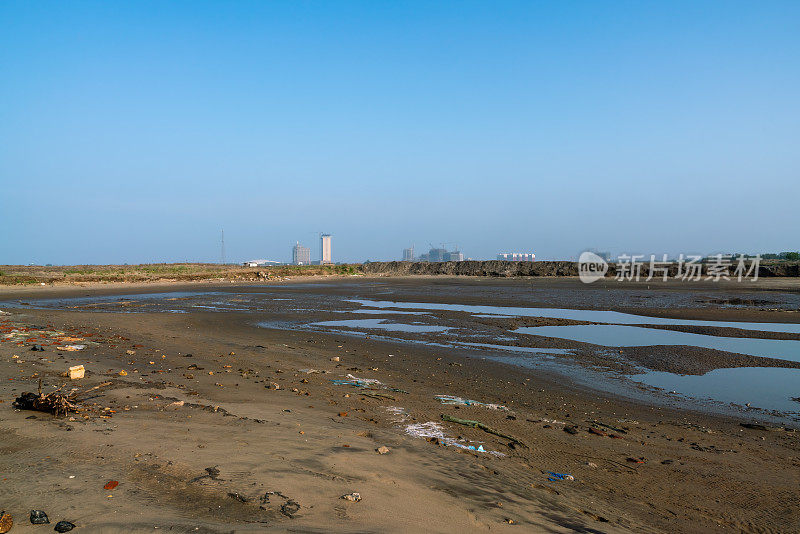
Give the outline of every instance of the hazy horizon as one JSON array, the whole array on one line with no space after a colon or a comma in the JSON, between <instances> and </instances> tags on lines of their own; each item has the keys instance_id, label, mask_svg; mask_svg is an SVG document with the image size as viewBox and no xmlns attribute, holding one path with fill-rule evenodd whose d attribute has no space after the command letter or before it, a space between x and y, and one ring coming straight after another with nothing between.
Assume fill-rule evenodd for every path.
<instances>
[{"instance_id":1,"label":"hazy horizon","mask_svg":"<svg viewBox=\"0 0 800 534\"><path fill-rule=\"evenodd\" d=\"M498 252L535 252L538 259L573 259L587 248L620 253L778 252L798 249L800 170L800 4L795 2L547 3L386 3L214 2L136 3L8 1L0 4L0 225L0 264L108 264L220 260L220 230L225 229L226 257L230 262L261 258L286 262L297 240L318 256L318 232L333 234L333 261L395 260L413 243L418 254L439 243L457 244L466 257L493 260Z\"/></svg>"}]
</instances>

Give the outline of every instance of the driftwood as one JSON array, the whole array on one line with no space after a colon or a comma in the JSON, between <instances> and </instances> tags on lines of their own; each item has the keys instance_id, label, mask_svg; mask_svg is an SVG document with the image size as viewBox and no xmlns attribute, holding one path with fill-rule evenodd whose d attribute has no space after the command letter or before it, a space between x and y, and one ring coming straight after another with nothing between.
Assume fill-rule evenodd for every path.
<instances>
[{"instance_id":1,"label":"driftwood","mask_svg":"<svg viewBox=\"0 0 800 534\"><path fill-rule=\"evenodd\" d=\"M83 391L75 389L66 394L61 392L64 387L63 385L55 390L47 394L42 394L42 382L40 378L39 383L38 393L25 392L15 399L13 406L18 409L25 410L30 410L50 413L57 416L79 411L80 407L76 404L80 396L111 384L111 382L107 382Z\"/></svg>"},{"instance_id":2,"label":"driftwood","mask_svg":"<svg viewBox=\"0 0 800 534\"><path fill-rule=\"evenodd\" d=\"M386 399L394 401L396 398L390 395L381 393L372 393L360 392L360 395L367 397L379 399L383 398Z\"/></svg>"},{"instance_id":3,"label":"driftwood","mask_svg":"<svg viewBox=\"0 0 800 534\"><path fill-rule=\"evenodd\" d=\"M500 432L478 421L462 419L450 416L446 414L441 415L442 420L459 424L479 429L483 431L509 440L522 446L527 447L522 441L512 436Z\"/></svg>"}]
</instances>

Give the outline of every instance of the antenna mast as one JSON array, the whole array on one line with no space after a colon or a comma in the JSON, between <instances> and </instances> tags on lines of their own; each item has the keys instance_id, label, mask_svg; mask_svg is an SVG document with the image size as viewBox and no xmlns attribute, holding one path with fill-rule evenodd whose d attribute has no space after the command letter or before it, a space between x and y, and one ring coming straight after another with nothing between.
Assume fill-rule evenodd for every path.
<instances>
[{"instance_id":1,"label":"antenna mast","mask_svg":"<svg viewBox=\"0 0 800 534\"><path fill-rule=\"evenodd\" d=\"M222 229L221 234L221 263L223 266L226 262L225 246L224 235L224 229Z\"/></svg>"}]
</instances>

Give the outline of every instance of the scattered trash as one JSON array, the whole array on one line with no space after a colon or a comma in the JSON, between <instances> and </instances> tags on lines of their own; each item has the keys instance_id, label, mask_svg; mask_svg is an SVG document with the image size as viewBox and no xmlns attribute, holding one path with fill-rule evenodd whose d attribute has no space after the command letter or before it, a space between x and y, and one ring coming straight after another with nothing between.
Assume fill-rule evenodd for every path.
<instances>
[{"instance_id":1,"label":"scattered trash","mask_svg":"<svg viewBox=\"0 0 800 534\"><path fill-rule=\"evenodd\" d=\"M346 417L348 414L348 412L339 412L338 415L340 417Z\"/></svg>"},{"instance_id":2,"label":"scattered trash","mask_svg":"<svg viewBox=\"0 0 800 534\"><path fill-rule=\"evenodd\" d=\"M435 395L435 398L439 399L443 404L452 405L475 406L479 406L495 410L500 410L507 411L508 407L497 404L485 403L477 401L449 395Z\"/></svg>"},{"instance_id":3,"label":"scattered trash","mask_svg":"<svg viewBox=\"0 0 800 534\"><path fill-rule=\"evenodd\" d=\"M574 476L570 474L550 472L546 471L545 473L549 475L548 480L551 481L574 481Z\"/></svg>"},{"instance_id":4,"label":"scattered trash","mask_svg":"<svg viewBox=\"0 0 800 534\"><path fill-rule=\"evenodd\" d=\"M110 480L104 485L103 489L106 490L112 490L116 488L119 484L119 482L115 480Z\"/></svg>"},{"instance_id":5,"label":"scattered trash","mask_svg":"<svg viewBox=\"0 0 800 534\"><path fill-rule=\"evenodd\" d=\"M10 531L13 526L13 519L12 515L4 511L0 512L0 534L4 534Z\"/></svg>"},{"instance_id":6,"label":"scattered trash","mask_svg":"<svg viewBox=\"0 0 800 534\"><path fill-rule=\"evenodd\" d=\"M338 362L340 361L340 357L336 356L331 358L330 357L330 361L334 362Z\"/></svg>"},{"instance_id":7,"label":"scattered trash","mask_svg":"<svg viewBox=\"0 0 800 534\"><path fill-rule=\"evenodd\" d=\"M120 376L127 376L128 374L125 370L121 370L118 374Z\"/></svg>"},{"instance_id":8,"label":"scattered trash","mask_svg":"<svg viewBox=\"0 0 800 534\"><path fill-rule=\"evenodd\" d=\"M643 457L637 458L631 457L629 457L625 460L631 463L643 464L646 463L646 459Z\"/></svg>"},{"instance_id":9,"label":"scattered trash","mask_svg":"<svg viewBox=\"0 0 800 534\"><path fill-rule=\"evenodd\" d=\"M86 345L78 344L73 344L69 345L61 346L56 346L57 350L70 352L82 350L82 349L86 348Z\"/></svg>"},{"instance_id":10,"label":"scattered trash","mask_svg":"<svg viewBox=\"0 0 800 534\"><path fill-rule=\"evenodd\" d=\"M479 429L483 431L509 440L512 442L525 446L523 442L512 436L500 432L478 421L468 420L453 417L442 413L441 418L445 421L451 422Z\"/></svg>"},{"instance_id":11,"label":"scattered trash","mask_svg":"<svg viewBox=\"0 0 800 534\"><path fill-rule=\"evenodd\" d=\"M341 496L341 499L347 500L353 502L358 502L362 500L362 499L359 493L355 492L354 493L346 494Z\"/></svg>"},{"instance_id":12,"label":"scattered trash","mask_svg":"<svg viewBox=\"0 0 800 534\"><path fill-rule=\"evenodd\" d=\"M573 426L564 426L563 431L568 433L574 435L578 434L579 431L577 427Z\"/></svg>"},{"instance_id":13,"label":"scattered trash","mask_svg":"<svg viewBox=\"0 0 800 534\"><path fill-rule=\"evenodd\" d=\"M585 466L592 468L596 468L598 467L596 463L590 462L586 462Z\"/></svg>"},{"instance_id":14,"label":"scattered trash","mask_svg":"<svg viewBox=\"0 0 800 534\"><path fill-rule=\"evenodd\" d=\"M45 350L41 345L35 344L31 347L30 351L43 351Z\"/></svg>"},{"instance_id":15,"label":"scattered trash","mask_svg":"<svg viewBox=\"0 0 800 534\"><path fill-rule=\"evenodd\" d=\"M305 369L300 369L297 371L303 373L308 374L321 373L325 373L328 371L322 371L315 369L307 368L303 368Z\"/></svg>"},{"instance_id":16,"label":"scattered trash","mask_svg":"<svg viewBox=\"0 0 800 534\"><path fill-rule=\"evenodd\" d=\"M382 446L376 449L376 451L377 453L382 455L386 454L390 452L390 450L389 448L385 446Z\"/></svg>"},{"instance_id":17,"label":"scattered trash","mask_svg":"<svg viewBox=\"0 0 800 534\"><path fill-rule=\"evenodd\" d=\"M599 436L606 436L609 435L605 432L596 428L592 427L591 426L588 430L589 433Z\"/></svg>"},{"instance_id":18,"label":"scattered trash","mask_svg":"<svg viewBox=\"0 0 800 534\"><path fill-rule=\"evenodd\" d=\"M336 385L350 385L360 387L371 387L380 386L381 384L380 380L375 379L357 378L351 374L347 374L345 379L335 379L331 381Z\"/></svg>"},{"instance_id":19,"label":"scattered trash","mask_svg":"<svg viewBox=\"0 0 800 534\"><path fill-rule=\"evenodd\" d=\"M49 520L45 512L40 510L30 510L30 520L31 524L49 524Z\"/></svg>"},{"instance_id":20,"label":"scattered trash","mask_svg":"<svg viewBox=\"0 0 800 534\"><path fill-rule=\"evenodd\" d=\"M383 408L391 415L395 416L392 420L393 423L400 423L405 422L408 418L408 414L403 407L395 406L388 406Z\"/></svg>"},{"instance_id":21,"label":"scattered trash","mask_svg":"<svg viewBox=\"0 0 800 534\"><path fill-rule=\"evenodd\" d=\"M68 371L69 373L69 377L71 380L80 379L84 378L85 374L85 369L83 365L74 366L70 367Z\"/></svg>"},{"instance_id":22,"label":"scattered trash","mask_svg":"<svg viewBox=\"0 0 800 534\"><path fill-rule=\"evenodd\" d=\"M66 521L60 521L55 525L54 529L56 532L63 533L68 532L75 528L75 526L73 523Z\"/></svg>"},{"instance_id":23,"label":"scattered trash","mask_svg":"<svg viewBox=\"0 0 800 534\"><path fill-rule=\"evenodd\" d=\"M458 441L457 439L446 436L440 424L436 422L430 421L431 422L410 424L405 427L405 432L413 437L422 438L435 443L445 446L451 446L467 450L486 453L501 457L506 455L496 451L486 451L481 444L477 446L471 445L467 445Z\"/></svg>"}]
</instances>

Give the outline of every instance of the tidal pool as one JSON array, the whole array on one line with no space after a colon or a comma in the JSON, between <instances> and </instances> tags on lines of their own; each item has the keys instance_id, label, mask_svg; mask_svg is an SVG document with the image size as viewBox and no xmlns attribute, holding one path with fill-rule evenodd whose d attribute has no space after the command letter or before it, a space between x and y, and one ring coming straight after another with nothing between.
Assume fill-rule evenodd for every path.
<instances>
[{"instance_id":1,"label":"tidal pool","mask_svg":"<svg viewBox=\"0 0 800 534\"><path fill-rule=\"evenodd\" d=\"M336 320L311 323L309 326L338 327L343 327L357 329L378 329L396 332L419 333L426 333L443 332L450 329L443 326L394 323L387 323L385 319L354 319L352 320Z\"/></svg>"},{"instance_id":2,"label":"tidal pool","mask_svg":"<svg viewBox=\"0 0 800 534\"><path fill-rule=\"evenodd\" d=\"M751 403L755 407L792 412L800 412L800 403L790 399L800 397L800 369L795 369L764 367L715 369L703 375L677 375L669 372L651 371L642 375L631 376L632 380L699 399L711 399L728 403L744 404Z\"/></svg>"},{"instance_id":3,"label":"tidal pool","mask_svg":"<svg viewBox=\"0 0 800 534\"><path fill-rule=\"evenodd\" d=\"M380 301L353 299L348 301L358 303L366 307L454 311L458 311L489 316L538 317L624 325L644 324L657 325L685 325L708 326L788 333L800 333L800 323L765 323L672 319L631 314L606 310L582 310L559 308L507 307L499 306L446 304L435 303Z\"/></svg>"},{"instance_id":4,"label":"tidal pool","mask_svg":"<svg viewBox=\"0 0 800 534\"><path fill-rule=\"evenodd\" d=\"M633 326L611 325L569 325L565 326L523 327L514 330L518 333L558 338L610 347L654 346L659 345L688 346L713 349L735 353L764 357L776 358L800 362L800 341L723 337Z\"/></svg>"}]
</instances>

